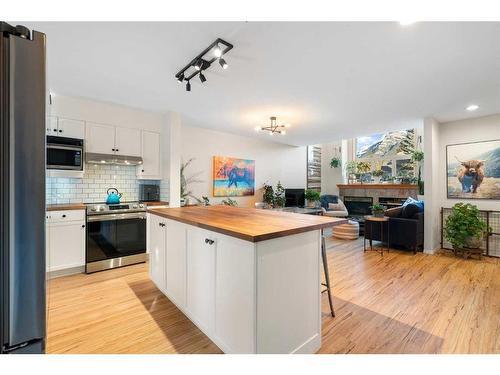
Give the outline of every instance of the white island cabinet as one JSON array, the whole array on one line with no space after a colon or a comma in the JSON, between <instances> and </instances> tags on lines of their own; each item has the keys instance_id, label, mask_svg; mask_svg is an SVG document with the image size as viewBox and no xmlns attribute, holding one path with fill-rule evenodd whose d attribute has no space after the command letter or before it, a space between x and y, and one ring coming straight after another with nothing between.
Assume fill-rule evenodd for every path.
<instances>
[{"instance_id":1,"label":"white island cabinet","mask_svg":"<svg viewBox=\"0 0 500 375\"><path fill-rule=\"evenodd\" d=\"M291 216L296 214L275 213L289 220L295 220L294 227L280 232L271 224L275 235L262 234L254 236L240 224L240 229L233 232L223 227L213 227L197 214L223 214L225 220L232 222L231 216L235 214L233 227L238 228L237 216L251 211L235 208L201 207L152 209L148 214L148 249L150 253L150 276L159 289L225 353L314 353L321 347L321 313L320 306L321 290L320 249L321 243L320 230L328 223L335 223L337 219L317 217L304 218ZM194 219L185 220L185 213L193 213ZM180 212L182 217L177 218L171 214Z\"/></svg>"}]
</instances>

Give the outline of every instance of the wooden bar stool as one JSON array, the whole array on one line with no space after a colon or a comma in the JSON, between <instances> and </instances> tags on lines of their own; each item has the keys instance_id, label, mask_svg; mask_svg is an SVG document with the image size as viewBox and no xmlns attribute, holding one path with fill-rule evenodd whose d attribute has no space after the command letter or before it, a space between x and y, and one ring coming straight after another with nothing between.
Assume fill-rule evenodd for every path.
<instances>
[{"instance_id":1,"label":"wooden bar stool","mask_svg":"<svg viewBox=\"0 0 500 375\"><path fill-rule=\"evenodd\" d=\"M326 241L325 236L323 230L321 230L321 252L325 278L325 283L321 283L321 285L325 287L327 289L322 290L321 293L327 292L328 293L328 297L330 309L332 317L335 317L335 314L332 301L331 289L329 273L326 251Z\"/></svg>"}]
</instances>

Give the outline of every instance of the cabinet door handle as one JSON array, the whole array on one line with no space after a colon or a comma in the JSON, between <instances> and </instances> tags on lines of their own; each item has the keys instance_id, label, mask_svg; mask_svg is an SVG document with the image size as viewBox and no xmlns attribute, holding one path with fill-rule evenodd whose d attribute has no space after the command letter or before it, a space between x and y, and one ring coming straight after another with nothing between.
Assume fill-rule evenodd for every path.
<instances>
[{"instance_id":1,"label":"cabinet door handle","mask_svg":"<svg viewBox=\"0 0 500 375\"><path fill-rule=\"evenodd\" d=\"M142 170L143 174L145 171L143 168Z\"/></svg>"},{"instance_id":2,"label":"cabinet door handle","mask_svg":"<svg viewBox=\"0 0 500 375\"><path fill-rule=\"evenodd\" d=\"M206 244L212 245L214 242L215 241L207 238L205 239L205 243L208 243Z\"/></svg>"},{"instance_id":3,"label":"cabinet door handle","mask_svg":"<svg viewBox=\"0 0 500 375\"><path fill-rule=\"evenodd\" d=\"M80 226L83 228L85 228L85 225Z\"/></svg>"},{"instance_id":4,"label":"cabinet door handle","mask_svg":"<svg viewBox=\"0 0 500 375\"><path fill-rule=\"evenodd\" d=\"M118 152L120 150L118 149L114 150Z\"/></svg>"},{"instance_id":5,"label":"cabinet door handle","mask_svg":"<svg viewBox=\"0 0 500 375\"><path fill-rule=\"evenodd\" d=\"M63 213L62 218L65 218L67 216L64 214Z\"/></svg>"},{"instance_id":6,"label":"cabinet door handle","mask_svg":"<svg viewBox=\"0 0 500 375\"><path fill-rule=\"evenodd\" d=\"M64 131L60 129L59 132L62 133Z\"/></svg>"},{"instance_id":7,"label":"cabinet door handle","mask_svg":"<svg viewBox=\"0 0 500 375\"><path fill-rule=\"evenodd\" d=\"M159 226L164 227L165 227L165 223L159 223Z\"/></svg>"},{"instance_id":8,"label":"cabinet door handle","mask_svg":"<svg viewBox=\"0 0 500 375\"><path fill-rule=\"evenodd\" d=\"M54 132L57 132L57 129L53 129Z\"/></svg>"}]
</instances>

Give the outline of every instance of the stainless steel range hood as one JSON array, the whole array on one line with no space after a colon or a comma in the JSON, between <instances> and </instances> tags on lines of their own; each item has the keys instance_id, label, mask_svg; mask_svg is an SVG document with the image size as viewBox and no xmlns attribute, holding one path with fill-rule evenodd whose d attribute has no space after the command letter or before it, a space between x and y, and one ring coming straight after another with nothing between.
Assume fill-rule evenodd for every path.
<instances>
[{"instance_id":1,"label":"stainless steel range hood","mask_svg":"<svg viewBox=\"0 0 500 375\"><path fill-rule=\"evenodd\" d=\"M85 154L86 162L92 164L101 164L124 165L140 165L143 163L143 159L141 157L120 155L115 155L96 153L90 153L88 152Z\"/></svg>"}]
</instances>

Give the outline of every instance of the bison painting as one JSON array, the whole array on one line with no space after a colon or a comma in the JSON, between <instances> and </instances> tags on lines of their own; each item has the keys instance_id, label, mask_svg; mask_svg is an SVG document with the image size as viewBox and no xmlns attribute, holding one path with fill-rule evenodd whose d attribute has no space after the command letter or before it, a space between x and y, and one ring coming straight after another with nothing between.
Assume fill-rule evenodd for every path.
<instances>
[{"instance_id":1,"label":"bison painting","mask_svg":"<svg viewBox=\"0 0 500 375\"><path fill-rule=\"evenodd\" d=\"M489 199L500 200L500 140L489 141L449 145L446 147L447 165L447 197L461 199Z\"/></svg>"}]
</instances>

